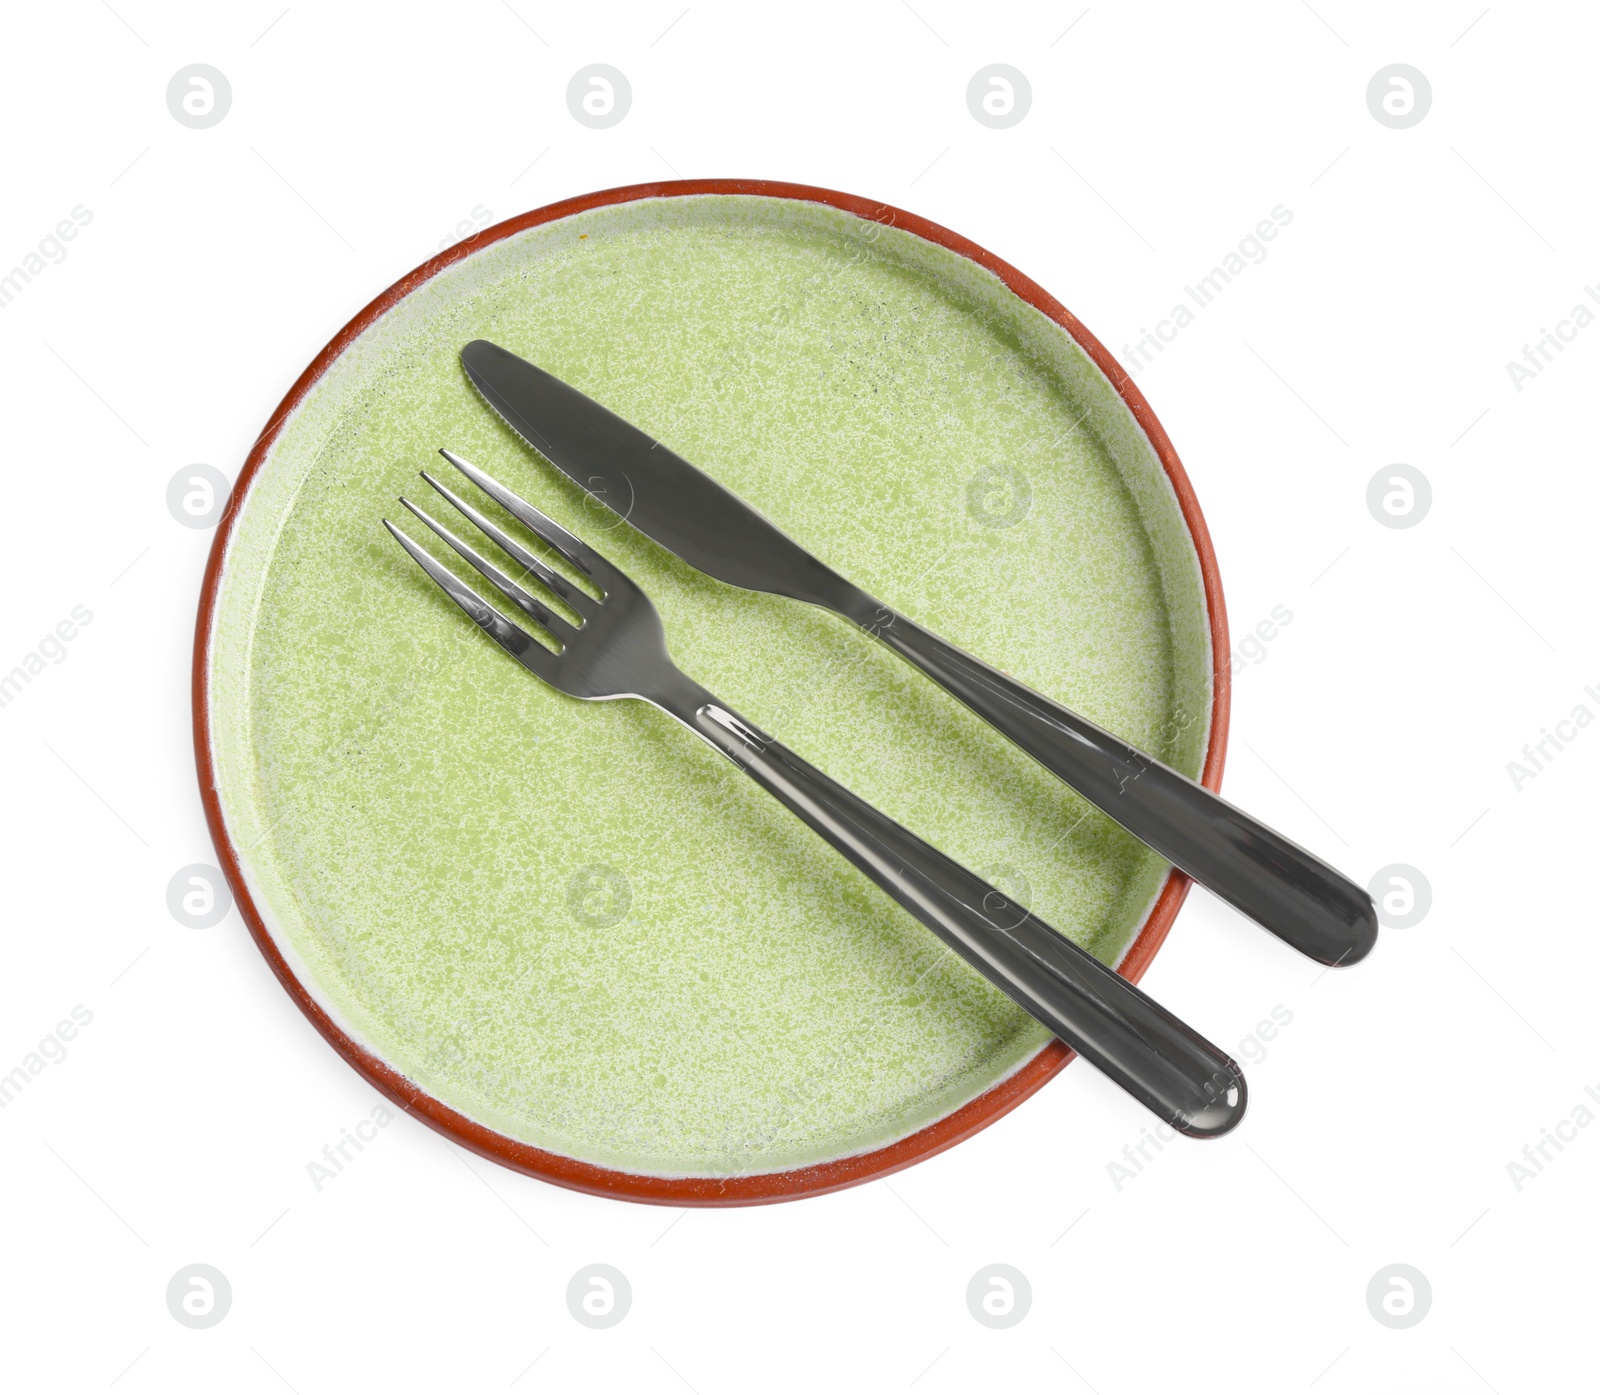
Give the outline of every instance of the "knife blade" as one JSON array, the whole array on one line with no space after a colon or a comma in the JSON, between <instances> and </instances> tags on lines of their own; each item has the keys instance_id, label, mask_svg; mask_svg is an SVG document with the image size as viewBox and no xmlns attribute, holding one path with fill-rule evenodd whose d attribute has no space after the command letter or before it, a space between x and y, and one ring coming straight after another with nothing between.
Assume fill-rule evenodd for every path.
<instances>
[{"instance_id":1,"label":"knife blade","mask_svg":"<svg viewBox=\"0 0 1600 1395\"><path fill-rule=\"evenodd\" d=\"M1369 953L1377 938L1376 909L1367 893L1326 863L1202 786L1084 718L975 658L883 604L824 564L743 501L674 452L565 382L490 341L474 340L461 350L462 367L487 403L521 438L609 509L691 565L724 582L821 606L845 617L915 666L1152 849L1288 944L1327 966L1353 964Z\"/></svg>"},{"instance_id":2,"label":"knife blade","mask_svg":"<svg viewBox=\"0 0 1600 1395\"><path fill-rule=\"evenodd\" d=\"M735 586L833 607L857 590L738 497L646 433L556 377L493 343L476 339L461 351L461 362L476 389L513 430L585 490L639 530L704 573Z\"/></svg>"}]
</instances>

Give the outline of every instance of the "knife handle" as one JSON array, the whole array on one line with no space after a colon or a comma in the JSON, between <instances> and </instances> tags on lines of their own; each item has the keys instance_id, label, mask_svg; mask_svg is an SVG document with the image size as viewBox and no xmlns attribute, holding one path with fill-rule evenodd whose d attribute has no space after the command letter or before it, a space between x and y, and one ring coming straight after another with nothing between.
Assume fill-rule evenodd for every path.
<instances>
[{"instance_id":1,"label":"knife handle","mask_svg":"<svg viewBox=\"0 0 1600 1395\"><path fill-rule=\"evenodd\" d=\"M717 702L703 688L683 701L655 701L730 759L916 917L970 965L1165 1122L1191 1137L1213 1137L1231 1130L1243 1116L1248 1092L1240 1068L1221 1050L1109 968L998 891Z\"/></svg>"},{"instance_id":2,"label":"knife handle","mask_svg":"<svg viewBox=\"0 0 1600 1395\"><path fill-rule=\"evenodd\" d=\"M1125 829L1225 901L1307 956L1328 966L1352 964L1366 956L1377 939L1376 911L1368 894L1336 870L1202 786L1057 703L996 670L887 607L878 607L868 620L854 619L870 634L926 674Z\"/></svg>"}]
</instances>

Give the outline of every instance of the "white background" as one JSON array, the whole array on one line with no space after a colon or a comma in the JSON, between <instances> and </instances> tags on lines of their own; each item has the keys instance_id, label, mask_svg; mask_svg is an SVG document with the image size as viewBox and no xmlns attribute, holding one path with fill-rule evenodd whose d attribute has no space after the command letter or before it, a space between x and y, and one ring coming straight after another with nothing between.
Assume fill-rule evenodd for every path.
<instances>
[{"instance_id":1,"label":"white background","mask_svg":"<svg viewBox=\"0 0 1600 1395\"><path fill-rule=\"evenodd\" d=\"M1304 3L1017 6L890 0L785 8L706 4L223 5L78 0L8 9L2 271L83 203L94 221L0 313L7 516L0 670L20 661L78 603L95 619L0 715L5 915L0 1072L18 1064L76 1003L94 1020L1 1114L0 1370L15 1390L633 1390L967 1390L979 1382L1078 1392L1567 1390L1591 1367L1600 1128L1586 1128L1518 1191L1506 1166L1600 1085L1590 858L1600 727L1591 727L1518 792L1505 766L1600 683L1593 623L1597 326L1517 392L1504 366L1599 283L1594 12L1578 5ZM1236 639L1282 604L1295 618L1238 677L1226 792L1363 881L1387 863L1422 869L1433 907L1354 970L1326 974L1197 892L1145 985L1248 1065L1252 1113L1226 1141L1171 1144L1118 1191L1107 1170L1148 1121L1081 1064L982 1135L901 1175L831 1197L758 1209L684 1212L585 1198L496 1168L402 1117L318 1193L306 1165L378 1101L299 1016L233 914L210 931L178 925L164 897L176 869L213 859L193 780L188 682L193 613L210 538L167 513L167 480L198 461L234 475L282 392L349 316L485 209L497 219L577 192L677 175L800 179L901 205L965 234L1040 280L1118 354L1279 203L1293 223L1139 378L1190 471L1217 545ZM580 1327L563 1299L571 1275L598 1260L630 1277L633 1309L608 1332ZM168 1315L167 1281L196 1260L228 1275L233 1305L221 1325L195 1332ZM600 61L628 75L633 108L608 131L580 127L564 102L571 74ZM1034 98L1020 125L990 131L968 114L967 80L995 61L1025 72ZM227 74L233 106L211 130L185 129L167 111L167 80L195 61ZM1434 503L1416 528L1382 528L1365 506L1368 480L1397 461L1426 474ZM1434 95L1421 124L1389 130L1367 110L1368 79L1395 61L1422 69ZM1368 1280L1397 1261L1428 1276L1433 1306L1418 1326L1391 1331L1368 1312ZM1032 1311L1002 1332L968 1315L967 1281L993 1261L1029 1277ZM1261 1053L1247 1039L1278 1004L1294 1019Z\"/></svg>"}]
</instances>

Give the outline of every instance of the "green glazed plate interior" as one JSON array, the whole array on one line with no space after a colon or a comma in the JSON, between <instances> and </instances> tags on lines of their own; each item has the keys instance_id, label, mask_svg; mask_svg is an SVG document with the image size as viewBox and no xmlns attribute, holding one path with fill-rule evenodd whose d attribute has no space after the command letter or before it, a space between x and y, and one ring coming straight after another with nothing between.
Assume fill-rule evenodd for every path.
<instances>
[{"instance_id":1,"label":"green glazed plate interior","mask_svg":"<svg viewBox=\"0 0 1600 1395\"><path fill-rule=\"evenodd\" d=\"M595 209L524 230L457 262L401 300L336 359L283 426L248 491L220 574L207 669L213 768L223 819L266 928L299 980L347 1035L435 1099L510 1139L606 1168L659 1177L722 1177L789 1170L879 1148L941 1119L1013 1074L1043 1048L1047 1034L729 763L641 702L580 703L546 688L503 654L431 584L380 527L446 445L493 473L609 556L655 599L678 664L736 709L1111 964L1136 936L1170 869L940 691L844 622L793 602L737 591L698 575L589 500L506 430L467 385L456 354L471 338L490 338L568 380L695 462L868 592L1195 776L1208 742L1212 658L1199 559L1169 479L1123 401L1068 333L960 254L828 206L780 198L708 195L650 199Z\"/></svg>"}]
</instances>

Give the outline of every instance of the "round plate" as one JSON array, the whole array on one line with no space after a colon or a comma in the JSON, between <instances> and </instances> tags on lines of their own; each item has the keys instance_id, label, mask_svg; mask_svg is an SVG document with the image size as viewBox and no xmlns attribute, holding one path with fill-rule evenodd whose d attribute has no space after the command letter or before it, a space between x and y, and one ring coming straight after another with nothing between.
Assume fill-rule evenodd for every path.
<instances>
[{"instance_id":1,"label":"round plate","mask_svg":"<svg viewBox=\"0 0 1600 1395\"><path fill-rule=\"evenodd\" d=\"M218 533L202 592L194 665L196 749L208 821L246 922L283 985L330 1043L379 1090L448 1137L508 1166L590 1192L675 1204L741 1204L824 1192L894 1171L969 1136L1041 1087L1072 1055L735 769L642 702L578 703L540 685L462 618L380 528L446 445L549 511L632 575L658 604L678 663L733 706L1133 979L1141 975L1172 923L1188 882L913 671L843 622L799 604L731 589L697 574L610 515L519 442L472 393L455 357L468 339L492 338L570 381L694 461L883 601L1217 788L1226 744L1228 644L1220 585L1201 512L1170 443L1138 391L1076 319L1028 278L959 236L899 210L823 189L750 181L692 181L608 190L511 219L425 263L360 312L301 375L249 455Z\"/></svg>"}]
</instances>

